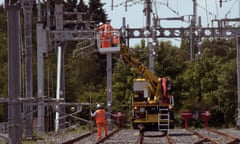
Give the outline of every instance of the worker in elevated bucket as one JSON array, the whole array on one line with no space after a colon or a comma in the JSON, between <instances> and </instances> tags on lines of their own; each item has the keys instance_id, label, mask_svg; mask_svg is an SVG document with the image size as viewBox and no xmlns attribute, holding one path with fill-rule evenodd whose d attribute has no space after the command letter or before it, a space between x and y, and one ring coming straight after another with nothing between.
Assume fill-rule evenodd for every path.
<instances>
[{"instance_id":1,"label":"worker in elevated bucket","mask_svg":"<svg viewBox=\"0 0 240 144\"><path fill-rule=\"evenodd\" d=\"M110 48L111 46L111 34L113 30L113 28L110 24L110 20L107 20L105 24L101 25L98 27L98 31L102 31L103 33L101 36L101 48Z\"/></svg>"},{"instance_id":2,"label":"worker in elevated bucket","mask_svg":"<svg viewBox=\"0 0 240 144\"><path fill-rule=\"evenodd\" d=\"M115 32L114 31L112 38L112 45L113 47L117 47L117 46L119 43L119 38L117 33Z\"/></svg>"},{"instance_id":3,"label":"worker in elevated bucket","mask_svg":"<svg viewBox=\"0 0 240 144\"><path fill-rule=\"evenodd\" d=\"M108 130L106 120L106 113L102 106L99 104L98 103L96 107L97 109L93 114L91 111L91 116L94 117L95 117L96 125L97 126L98 140L101 140L102 138L102 133L101 129L102 127L104 128L105 136L109 135L108 134Z\"/></svg>"}]
</instances>

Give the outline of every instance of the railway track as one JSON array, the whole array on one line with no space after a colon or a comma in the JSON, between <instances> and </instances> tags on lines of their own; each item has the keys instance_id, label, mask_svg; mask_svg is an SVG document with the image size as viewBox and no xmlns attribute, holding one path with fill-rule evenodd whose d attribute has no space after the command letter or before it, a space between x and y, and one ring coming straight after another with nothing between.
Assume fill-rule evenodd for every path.
<instances>
[{"instance_id":1,"label":"railway track","mask_svg":"<svg viewBox=\"0 0 240 144\"><path fill-rule=\"evenodd\" d=\"M164 133L157 131L146 131L148 132L144 132L141 139L143 139L137 144L155 144L159 143L168 144L169 142L167 135L164 134Z\"/></svg>"},{"instance_id":2,"label":"railway track","mask_svg":"<svg viewBox=\"0 0 240 144\"><path fill-rule=\"evenodd\" d=\"M164 133L157 131L146 131L141 133L139 130L127 129L126 130L120 129L122 130L118 129L116 130L110 131L108 136L103 138L101 141L97 141L97 134L96 132L88 133L85 134L68 140L62 143L63 144L240 144L240 130L232 129L223 129L219 130L209 129L173 129L169 130L168 134L166 136Z\"/></svg>"},{"instance_id":3,"label":"railway track","mask_svg":"<svg viewBox=\"0 0 240 144\"><path fill-rule=\"evenodd\" d=\"M107 137L101 141L97 142L97 144L134 144L138 143L138 141L140 137L139 137L141 134L139 130L118 130L118 131L111 135L112 136Z\"/></svg>"},{"instance_id":4,"label":"railway track","mask_svg":"<svg viewBox=\"0 0 240 144\"><path fill-rule=\"evenodd\" d=\"M240 130L235 129L231 128L232 129L222 129L218 130L218 131L229 134L230 135L235 137L240 138Z\"/></svg>"},{"instance_id":5,"label":"railway track","mask_svg":"<svg viewBox=\"0 0 240 144\"><path fill-rule=\"evenodd\" d=\"M121 130L117 129L117 130L110 131L108 136L107 137L103 137L103 139L99 141L97 139L97 134L96 132L92 133L88 133L84 135L77 137L71 139L62 143L63 144L106 144L104 143L113 144L125 143L130 144L136 144L138 140L140 133L138 130Z\"/></svg>"},{"instance_id":6,"label":"railway track","mask_svg":"<svg viewBox=\"0 0 240 144\"><path fill-rule=\"evenodd\" d=\"M220 131L212 129L206 128L208 129L198 129L192 130L188 129L188 131L190 131L196 135L197 137L198 135L199 140L194 142L194 144L210 143L211 144L240 144L240 139L234 136L229 134L225 131Z\"/></svg>"},{"instance_id":7,"label":"railway track","mask_svg":"<svg viewBox=\"0 0 240 144\"><path fill-rule=\"evenodd\" d=\"M185 129L172 129L174 130L170 130L168 136L167 135L169 142L169 144L181 144L179 143L186 144L191 144L199 140L201 137L197 135L193 132L191 130Z\"/></svg>"}]
</instances>

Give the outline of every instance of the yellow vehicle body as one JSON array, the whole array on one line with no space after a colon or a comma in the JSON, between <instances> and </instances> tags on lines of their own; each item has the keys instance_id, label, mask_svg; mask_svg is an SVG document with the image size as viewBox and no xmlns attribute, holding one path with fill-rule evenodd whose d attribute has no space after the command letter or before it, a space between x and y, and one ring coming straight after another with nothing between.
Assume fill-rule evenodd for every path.
<instances>
[{"instance_id":1,"label":"yellow vehicle body","mask_svg":"<svg viewBox=\"0 0 240 144\"><path fill-rule=\"evenodd\" d=\"M120 44L120 52L123 57L123 60L137 70L142 74L143 78L137 79L134 80L133 85L133 94L132 99L133 109L132 120L133 128L143 127L147 128L151 130L159 130L159 124L165 123L168 127L163 128L164 130L168 129L170 124L171 129L173 126L174 121L173 118L173 111L169 109L169 105L171 105L169 98L173 96L167 95L163 95L163 82L164 80L154 75L152 71L149 70L146 66L139 62L139 60L133 57L130 52L129 49L121 39ZM165 114L169 114L170 112L170 121L168 116L165 116ZM168 120L164 118L166 117L169 119ZM161 111L164 109L166 111Z\"/></svg>"}]
</instances>

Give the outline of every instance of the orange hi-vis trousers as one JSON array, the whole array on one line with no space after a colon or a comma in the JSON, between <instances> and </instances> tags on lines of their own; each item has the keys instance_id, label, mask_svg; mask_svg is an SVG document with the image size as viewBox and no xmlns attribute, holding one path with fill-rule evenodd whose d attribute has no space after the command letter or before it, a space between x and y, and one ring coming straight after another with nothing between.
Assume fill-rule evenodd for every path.
<instances>
[{"instance_id":1,"label":"orange hi-vis trousers","mask_svg":"<svg viewBox=\"0 0 240 144\"><path fill-rule=\"evenodd\" d=\"M100 140L102 138L101 127L103 127L105 132L105 136L109 135L108 134L108 131L106 121L106 115L105 110L101 109L97 109L99 110L96 110L96 116L95 116L97 128L98 136L98 140Z\"/></svg>"},{"instance_id":2,"label":"orange hi-vis trousers","mask_svg":"<svg viewBox=\"0 0 240 144\"><path fill-rule=\"evenodd\" d=\"M104 128L105 136L109 135L108 134L108 130L107 126L106 121L105 122L101 122L96 124L97 126L98 140L101 140L102 138L102 132L101 128L103 127Z\"/></svg>"}]
</instances>

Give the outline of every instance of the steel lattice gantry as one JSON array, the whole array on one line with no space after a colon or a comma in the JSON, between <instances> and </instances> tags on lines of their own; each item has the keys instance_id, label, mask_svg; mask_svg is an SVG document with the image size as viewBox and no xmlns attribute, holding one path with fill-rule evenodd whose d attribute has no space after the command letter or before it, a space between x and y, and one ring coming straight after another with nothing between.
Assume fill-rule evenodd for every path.
<instances>
[{"instance_id":1,"label":"steel lattice gantry","mask_svg":"<svg viewBox=\"0 0 240 144\"><path fill-rule=\"evenodd\" d=\"M159 28L153 29L149 31L143 28L127 28L125 29L121 29L121 31L124 30L126 38L152 38L153 33L157 38L177 38L188 39L191 35L190 28ZM240 28L236 27L229 28L225 27L224 28L212 27L208 27L204 28L196 28L193 32L193 37L210 38L210 37L214 38L219 37L237 37L240 33ZM94 39L95 33L95 31L81 31L83 30L75 31L71 30L67 31L66 30L64 31L51 31L51 33L55 36L51 40L55 41L70 40L90 39Z\"/></svg>"},{"instance_id":2,"label":"steel lattice gantry","mask_svg":"<svg viewBox=\"0 0 240 144\"><path fill-rule=\"evenodd\" d=\"M190 28L159 28L153 29L150 31L147 30L143 28L126 28L125 31L126 31L126 35L124 35L128 38L152 38L152 35L155 35L156 38L178 38L187 39L191 36L191 32ZM238 27L229 27L231 28L225 27L221 28L215 27L207 27L205 28L195 28L192 33L193 37L199 37L204 38L204 37L208 38L213 37L235 37L239 35L240 33L240 28Z\"/></svg>"}]
</instances>

